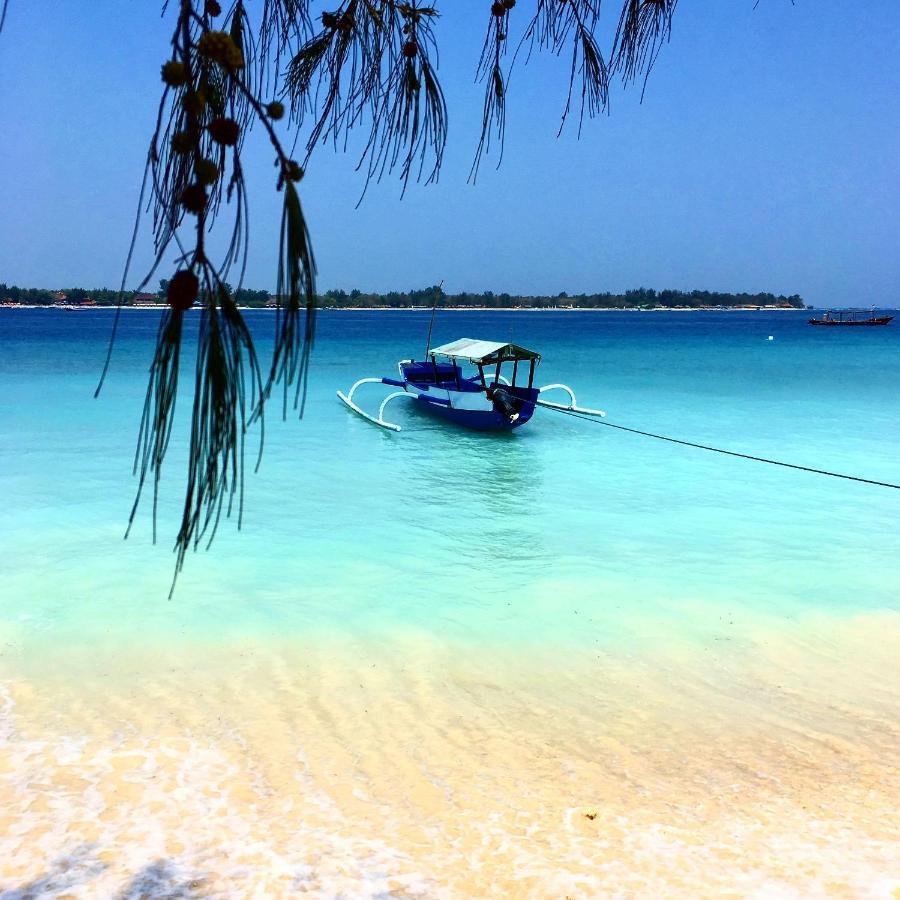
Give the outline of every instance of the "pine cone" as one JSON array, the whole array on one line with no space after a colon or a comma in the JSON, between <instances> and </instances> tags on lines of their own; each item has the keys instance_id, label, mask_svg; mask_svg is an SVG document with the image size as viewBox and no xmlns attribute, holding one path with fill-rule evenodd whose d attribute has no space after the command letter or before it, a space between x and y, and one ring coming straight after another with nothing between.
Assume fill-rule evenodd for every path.
<instances>
[{"instance_id":1,"label":"pine cone","mask_svg":"<svg viewBox=\"0 0 900 900\"><path fill-rule=\"evenodd\" d=\"M172 87L177 87L186 84L188 79L188 73L187 68L182 62L175 60L168 60L162 67L161 72L161 76L164 83Z\"/></svg>"},{"instance_id":2,"label":"pine cone","mask_svg":"<svg viewBox=\"0 0 900 900\"><path fill-rule=\"evenodd\" d=\"M197 183L188 186L183 190L180 197L180 201L183 207L189 212L198 216L204 209L208 200L204 185Z\"/></svg>"},{"instance_id":3,"label":"pine cone","mask_svg":"<svg viewBox=\"0 0 900 900\"><path fill-rule=\"evenodd\" d=\"M199 183L203 185L211 185L219 178L219 169L216 163L210 159L205 158L198 161L195 166L195 174Z\"/></svg>"},{"instance_id":4,"label":"pine cone","mask_svg":"<svg viewBox=\"0 0 900 900\"><path fill-rule=\"evenodd\" d=\"M238 141L240 134L240 128L237 122L229 118L218 117L212 120L207 127L211 137L215 141L226 146L234 146Z\"/></svg>"},{"instance_id":5,"label":"pine cone","mask_svg":"<svg viewBox=\"0 0 900 900\"><path fill-rule=\"evenodd\" d=\"M245 64L243 54L229 34L223 31L208 31L203 33L198 42L198 50L200 54L230 69L238 69L243 68Z\"/></svg>"},{"instance_id":6,"label":"pine cone","mask_svg":"<svg viewBox=\"0 0 900 900\"><path fill-rule=\"evenodd\" d=\"M175 310L185 311L193 305L199 293L199 282L197 276L189 270L178 270L169 282L167 290L167 303Z\"/></svg>"}]
</instances>

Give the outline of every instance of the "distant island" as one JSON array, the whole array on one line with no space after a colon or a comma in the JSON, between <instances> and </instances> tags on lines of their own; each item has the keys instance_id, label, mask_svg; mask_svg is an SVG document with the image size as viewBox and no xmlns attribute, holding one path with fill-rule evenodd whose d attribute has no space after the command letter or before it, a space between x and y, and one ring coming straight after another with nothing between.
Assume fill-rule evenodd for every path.
<instances>
[{"instance_id":1,"label":"distant island","mask_svg":"<svg viewBox=\"0 0 900 900\"><path fill-rule=\"evenodd\" d=\"M805 303L799 295L786 296L769 293L731 293L701 290L683 291L668 289L659 291L643 287L620 293L610 292L570 295L565 292L552 296L528 296L494 292L441 294L441 308L478 309L805 309ZM17 287L0 283L0 306L105 307L118 305L119 291L107 288L71 288L56 290ZM434 286L405 292L371 293L356 289L349 291L333 289L318 296L319 307L334 309L399 309L430 308L439 288ZM126 291L121 298L124 306L151 308L164 306L168 282L163 279L157 292ZM268 291L242 288L232 292L239 306L250 308L268 308L277 306L277 298Z\"/></svg>"}]
</instances>

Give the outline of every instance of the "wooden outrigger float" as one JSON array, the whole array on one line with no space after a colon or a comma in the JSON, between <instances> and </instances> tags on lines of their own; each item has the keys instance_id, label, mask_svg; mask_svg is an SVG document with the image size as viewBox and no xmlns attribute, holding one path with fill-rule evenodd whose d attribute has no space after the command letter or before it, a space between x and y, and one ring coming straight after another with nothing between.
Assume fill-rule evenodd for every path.
<instances>
[{"instance_id":1,"label":"wooden outrigger float","mask_svg":"<svg viewBox=\"0 0 900 900\"><path fill-rule=\"evenodd\" d=\"M370 377L359 379L346 394L338 390L337 396L353 411L371 423L393 431L401 431L400 426L384 419L384 412L389 403L403 397L414 400L418 407L459 425L482 431L509 430L520 427L529 421L538 406L590 416L606 416L604 411L578 406L574 392L566 385L556 383L534 388L535 369L540 360L540 354L513 344L463 338L427 351L425 360L401 360L398 364L398 378ZM356 390L366 383L378 383L399 388L383 398L376 415L367 414L354 400ZM559 403L541 399L541 395L552 390L567 392L570 403ZM468 376L463 373L462 363L470 363L477 370Z\"/></svg>"}]
</instances>

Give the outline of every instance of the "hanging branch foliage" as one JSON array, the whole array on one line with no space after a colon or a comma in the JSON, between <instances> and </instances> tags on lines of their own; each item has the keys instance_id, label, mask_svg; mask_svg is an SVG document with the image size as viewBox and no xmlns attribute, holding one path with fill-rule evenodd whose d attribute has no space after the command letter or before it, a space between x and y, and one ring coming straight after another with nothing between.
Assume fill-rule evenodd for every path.
<instances>
[{"instance_id":1,"label":"hanging branch foliage","mask_svg":"<svg viewBox=\"0 0 900 900\"><path fill-rule=\"evenodd\" d=\"M226 286L218 280L210 267L206 267L204 273L206 291L201 312L195 379L195 401L193 409L188 467L188 483L181 523L176 542L176 577L182 566L186 552L192 545L195 550L204 538L211 545L223 511L230 516L237 498L239 528L243 503L244 467L244 440L250 415L259 408L261 400L261 375L252 339L245 323Z\"/></svg>"},{"instance_id":2,"label":"hanging branch foliage","mask_svg":"<svg viewBox=\"0 0 900 900\"><path fill-rule=\"evenodd\" d=\"M673 18L678 0L626 0L621 12L612 52L612 67L614 72L620 75L627 86L643 76L644 87L661 50L670 38Z\"/></svg>"},{"instance_id":3,"label":"hanging branch foliage","mask_svg":"<svg viewBox=\"0 0 900 900\"><path fill-rule=\"evenodd\" d=\"M156 515L159 482L162 467L172 430L177 390L184 308L180 306L171 309L163 315L157 339L157 346L150 372L150 377L140 426L133 470L139 479L138 491L129 519L129 531L134 520L146 478L151 475L153 482L153 539L156 540ZM182 281L187 278L196 280L192 273L184 272L178 276ZM188 292L196 296L198 288L196 284Z\"/></svg>"},{"instance_id":4,"label":"hanging branch foliage","mask_svg":"<svg viewBox=\"0 0 900 900\"><path fill-rule=\"evenodd\" d=\"M491 5L491 14L476 74L476 81L487 82L484 102L481 133L469 177L471 184L476 181L483 155L489 151L491 138L495 136L500 148L498 168L502 161L502 151L505 140L506 110L506 91L501 62L506 46L509 12L516 6L516 0L498 0Z\"/></svg>"},{"instance_id":5,"label":"hanging branch foliage","mask_svg":"<svg viewBox=\"0 0 900 900\"><path fill-rule=\"evenodd\" d=\"M294 184L290 180L286 182L280 237L280 252L276 294L284 300L277 310L276 329L276 341L271 370L266 390L267 394L275 383L281 382L284 388L283 415L287 414L289 384L296 384L295 407L299 405L302 413L305 400L306 377L314 336L314 316L303 313L314 309L315 299L314 273L315 267L308 230ZM304 403L299 403L302 389Z\"/></svg>"},{"instance_id":6,"label":"hanging branch foliage","mask_svg":"<svg viewBox=\"0 0 900 900\"><path fill-rule=\"evenodd\" d=\"M200 309L188 460L188 475L180 526L175 541L177 579L187 552L213 540L222 515L230 516L236 508L240 528L244 498L245 440L249 426L258 419L262 428L265 401L277 381L300 392L305 380L314 324L315 270L308 233L295 184L303 178L303 168L286 153L273 125L286 113L280 100L266 102L257 92L266 77L247 63L261 44L277 52L286 39L284 12L293 5L269 4L270 34L254 35L242 1L233 4L221 30L213 23L223 12L217 0L181 0L171 43L171 56L162 66L163 93L148 156L152 222L156 253L154 264L141 283L144 287L174 244L177 269L166 287L169 310L161 323L139 432L135 463L139 487L128 525L132 527L148 477L153 483L153 531L155 540L159 478L173 430L185 314L197 303ZM247 255L248 202L241 158L246 135L254 122L261 123L269 138L277 165L276 189L285 193L285 211L278 294L281 304L271 372L267 381L262 376L253 339L225 279L238 267L240 287ZM207 254L207 232L227 206L232 228L224 251L214 260Z\"/></svg>"},{"instance_id":7,"label":"hanging branch foliage","mask_svg":"<svg viewBox=\"0 0 900 900\"><path fill-rule=\"evenodd\" d=\"M439 177L448 135L448 110L438 75L437 0L339 0L335 9L323 10L310 0L225 0L168 0L162 10L174 19L169 56L160 69L163 86L138 212L149 211L155 249L154 262L137 289L141 291L169 257L175 258L167 292L168 309L160 325L140 425L135 460L138 489L129 520L130 531L148 480L153 482L153 539L160 479L173 431L186 314L197 305L199 314L186 491L176 543L176 579L188 551L213 540L222 516L236 512L240 528L244 494L245 442L250 425L260 423L260 459L265 403L280 385L284 416L292 399L302 415L315 328L315 261L298 188L318 146L348 150L354 130L359 129L359 163L366 186L396 172L404 193L411 180L433 182ZM503 158L510 73L517 60L542 51L570 60L560 131L577 104L580 133L584 120L608 111L610 76L617 75L626 86L648 76L670 34L677 0L623 0L610 56L602 54L597 38L601 0L482 0L489 23L475 76L485 89L481 133L469 177L473 182L493 140ZM251 334L227 284L231 277L241 286L248 251L249 207L243 164L244 141L254 125L263 128L275 160L274 190L283 193L274 350L264 378ZM231 233L214 259L207 249L207 235L223 219ZM302 163L288 153L282 128L304 147ZM510 32L518 21L522 31L511 62L505 64ZM8 1L0 0L0 24Z\"/></svg>"}]
</instances>

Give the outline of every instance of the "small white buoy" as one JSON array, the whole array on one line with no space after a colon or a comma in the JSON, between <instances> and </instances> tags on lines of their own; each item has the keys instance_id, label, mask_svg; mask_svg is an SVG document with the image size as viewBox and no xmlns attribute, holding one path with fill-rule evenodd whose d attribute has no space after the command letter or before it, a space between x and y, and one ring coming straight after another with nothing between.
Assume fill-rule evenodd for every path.
<instances>
[{"instance_id":1,"label":"small white buoy","mask_svg":"<svg viewBox=\"0 0 900 900\"><path fill-rule=\"evenodd\" d=\"M768 341L772 341L774 340L774 336L770 335L768 337Z\"/></svg>"}]
</instances>

